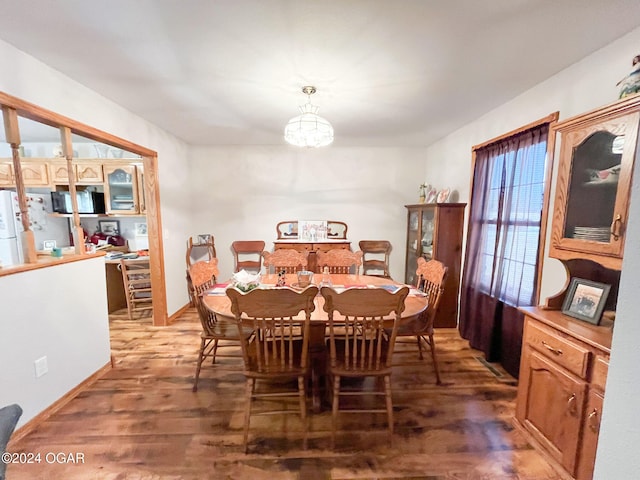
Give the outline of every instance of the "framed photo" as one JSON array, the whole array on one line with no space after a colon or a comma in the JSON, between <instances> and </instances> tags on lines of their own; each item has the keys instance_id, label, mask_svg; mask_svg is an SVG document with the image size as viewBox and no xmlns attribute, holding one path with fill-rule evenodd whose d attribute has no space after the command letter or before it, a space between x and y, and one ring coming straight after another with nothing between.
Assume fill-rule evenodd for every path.
<instances>
[{"instance_id":1,"label":"framed photo","mask_svg":"<svg viewBox=\"0 0 640 480\"><path fill-rule=\"evenodd\" d=\"M99 220L98 222L100 231L107 235L116 235L120 233L120 226L118 220Z\"/></svg>"},{"instance_id":2,"label":"framed photo","mask_svg":"<svg viewBox=\"0 0 640 480\"><path fill-rule=\"evenodd\" d=\"M55 247L56 249L56 240L44 240L43 243L43 250L46 251L52 251Z\"/></svg>"},{"instance_id":3,"label":"framed photo","mask_svg":"<svg viewBox=\"0 0 640 480\"><path fill-rule=\"evenodd\" d=\"M572 278L562 308L562 313L596 325L600 323L602 314L610 288L610 285L579 278Z\"/></svg>"},{"instance_id":4,"label":"framed photo","mask_svg":"<svg viewBox=\"0 0 640 480\"><path fill-rule=\"evenodd\" d=\"M327 221L320 221L298 220L298 236L300 240L311 241L311 242L318 241L322 241L327 239Z\"/></svg>"},{"instance_id":5,"label":"framed photo","mask_svg":"<svg viewBox=\"0 0 640 480\"><path fill-rule=\"evenodd\" d=\"M147 223L135 223L134 226L135 236L147 236Z\"/></svg>"},{"instance_id":6,"label":"framed photo","mask_svg":"<svg viewBox=\"0 0 640 480\"><path fill-rule=\"evenodd\" d=\"M206 245L210 243L211 239L211 235L209 234L199 234L197 237L197 244L202 245Z\"/></svg>"}]
</instances>

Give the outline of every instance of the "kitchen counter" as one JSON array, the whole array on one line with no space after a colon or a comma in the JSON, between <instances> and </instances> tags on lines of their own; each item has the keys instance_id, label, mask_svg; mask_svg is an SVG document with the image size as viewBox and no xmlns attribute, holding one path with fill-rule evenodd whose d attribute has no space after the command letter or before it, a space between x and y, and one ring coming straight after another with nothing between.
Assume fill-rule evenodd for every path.
<instances>
[{"instance_id":1,"label":"kitchen counter","mask_svg":"<svg viewBox=\"0 0 640 480\"><path fill-rule=\"evenodd\" d=\"M105 252L97 252L92 254L84 254L80 255L76 254L66 254L61 257L43 256L39 256L37 262L3 267L0 267L0 277L19 273L29 271L56 266L63 264L85 260L104 256Z\"/></svg>"}]
</instances>

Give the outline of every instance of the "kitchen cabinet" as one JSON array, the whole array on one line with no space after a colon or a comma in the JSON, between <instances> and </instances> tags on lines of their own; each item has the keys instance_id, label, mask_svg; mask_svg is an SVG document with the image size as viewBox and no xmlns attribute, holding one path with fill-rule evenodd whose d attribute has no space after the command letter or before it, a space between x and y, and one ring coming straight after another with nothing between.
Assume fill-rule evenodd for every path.
<instances>
[{"instance_id":1,"label":"kitchen cabinet","mask_svg":"<svg viewBox=\"0 0 640 480\"><path fill-rule=\"evenodd\" d=\"M435 322L435 327L457 327L458 299L460 284L462 244L465 203L435 203L426 204L406 205L407 211L407 231L405 273L405 283L416 286L416 279L417 257L423 257L428 260L435 259L443 263L448 269L444 285L444 292L442 296Z\"/></svg>"},{"instance_id":2,"label":"kitchen cabinet","mask_svg":"<svg viewBox=\"0 0 640 480\"><path fill-rule=\"evenodd\" d=\"M72 172L76 184L85 185L104 184L103 164L98 161L72 161ZM66 161L52 162L49 165L51 179L51 183L58 184L67 185L69 181Z\"/></svg>"},{"instance_id":3,"label":"kitchen cabinet","mask_svg":"<svg viewBox=\"0 0 640 480\"><path fill-rule=\"evenodd\" d=\"M523 349L516 407L516 421L531 438L572 476L580 480L591 479L597 443L597 437L612 336L610 328L575 321L557 311L544 310L537 307L520 308L525 314Z\"/></svg>"},{"instance_id":4,"label":"kitchen cabinet","mask_svg":"<svg viewBox=\"0 0 640 480\"><path fill-rule=\"evenodd\" d=\"M635 159L640 115L640 98L636 96L559 123L553 128L560 137L561 143L550 250L549 257L567 260L574 259L588 259L596 262L607 268L620 270L622 262L633 169Z\"/></svg>"},{"instance_id":5,"label":"kitchen cabinet","mask_svg":"<svg viewBox=\"0 0 640 480\"><path fill-rule=\"evenodd\" d=\"M24 185L27 187L45 187L49 186L49 174L46 160L41 160L31 161L21 160L21 168ZM7 159L0 161L0 187L15 187L15 174L12 160Z\"/></svg>"},{"instance_id":6,"label":"kitchen cabinet","mask_svg":"<svg viewBox=\"0 0 640 480\"><path fill-rule=\"evenodd\" d=\"M144 170L143 165L139 164L141 165L136 165L137 182L138 192L138 197L139 213L146 214L145 190L144 175Z\"/></svg>"},{"instance_id":7,"label":"kitchen cabinet","mask_svg":"<svg viewBox=\"0 0 640 480\"><path fill-rule=\"evenodd\" d=\"M139 183L143 176L137 172L143 168L139 165L129 164L120 164L104 163L104 170L105 181L104 185L106 210L107 214L129 215L139 215L145 211L144 201L140 202L140 194L144 195L144 191L140 192Z\"/></svg>"}]
</instances>

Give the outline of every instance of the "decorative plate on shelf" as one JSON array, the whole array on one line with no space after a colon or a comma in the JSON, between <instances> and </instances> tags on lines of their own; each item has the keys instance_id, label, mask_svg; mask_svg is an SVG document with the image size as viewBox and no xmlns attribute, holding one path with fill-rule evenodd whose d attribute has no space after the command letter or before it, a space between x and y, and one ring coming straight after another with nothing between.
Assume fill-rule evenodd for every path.
<instances>
[{"instance_id":1,"label":"decorative plate on shelf","mask_svg":"<svg viewBox=\"0 0 640 480\"><path fill-rule=\"evenodd\" d=\"M437 195L437 203L445 203L448 201L450 194L450 190L449 188L445 188L441 190L440 190Z\"/></svg>"},{"instance_id":2,"label":"decorative plate on shelf","mask_svg":"<svg viewBox=\"0 0 640 480\"><path fill-rule=\"evenodd\" d=\"M436 200L437 192L436 188L429 185L425 191L425 203L434 203Z\"/></svg>"}]
</instances>

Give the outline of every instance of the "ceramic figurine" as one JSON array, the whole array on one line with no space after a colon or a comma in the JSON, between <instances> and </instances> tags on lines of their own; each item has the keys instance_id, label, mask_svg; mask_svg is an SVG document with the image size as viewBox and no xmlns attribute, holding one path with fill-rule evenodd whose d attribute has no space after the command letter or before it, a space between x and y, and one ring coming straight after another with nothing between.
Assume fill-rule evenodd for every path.
<instances>
[{"instance_id":1,"label":"ceramic figurine","mask_svg":"<svg viewBox=\"0 0 640 480\"><path fill-rule=\"evenodd\" d=\"M635 94L640 92L640 55L635 56L632 62L632 69L630 73L623 79L617 84L620 88L619 98L621 99L627 96Z\"/></svg>"}]
</instances>

